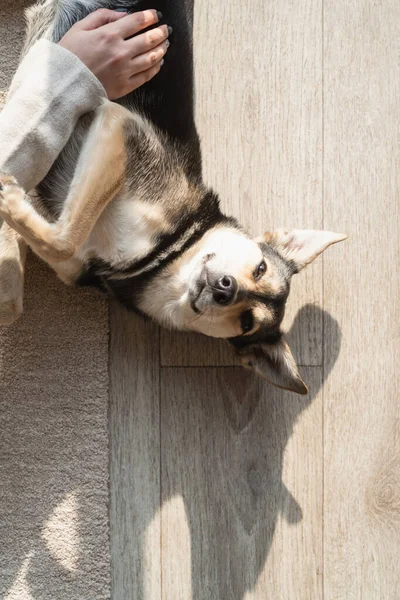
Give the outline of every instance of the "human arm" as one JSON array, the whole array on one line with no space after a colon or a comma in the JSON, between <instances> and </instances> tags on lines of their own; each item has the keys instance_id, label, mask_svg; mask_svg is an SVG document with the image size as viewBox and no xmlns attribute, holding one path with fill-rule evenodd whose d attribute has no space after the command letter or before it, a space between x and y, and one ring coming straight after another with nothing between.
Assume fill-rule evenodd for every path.
<instances>
[{"instance_id":1,"label":"human arm","mask_svg":"<svg viewBox=\"0 0 400 600\"><path fill-rule=\"evenodd\" d=\"M127 16L113 11L100 10L73 26L58 45L42 39L32 47L18 69L11 86L7 103L0 116L0 172L12 174L27 192L35 187L45 176L69 138L79 118L84 114L96 109L108 95L112 100L138 87L157 73L167 48L168 29L166 25L128 40L124 38L158 21L159 16L154 10Z\"/></svg>"}]
</instances>

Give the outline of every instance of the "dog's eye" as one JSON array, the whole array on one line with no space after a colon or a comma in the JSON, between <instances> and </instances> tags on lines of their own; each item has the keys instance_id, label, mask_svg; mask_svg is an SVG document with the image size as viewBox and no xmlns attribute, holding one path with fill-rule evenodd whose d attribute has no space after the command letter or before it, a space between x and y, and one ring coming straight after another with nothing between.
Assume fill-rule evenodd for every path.
<instances>
[{"instance_id":1,"label":"dog's eye","mask_svg":"<svg viewBox=\"0 0 400 600\"><path fill-rule=\"evenodd\" d=\"M254 318L252 312L249 310L241 314L241 326L243 333L246 333L252 330L254 326Z\"/></svg>"},{"instance_id":2,"label":"dog's eye","mask_svg":"<svg viewBox=\"0 0 400 600\"><path fill-rule=\"evenodd\" d=\"M264 275L267 270L267 266L265 260L263 260L257 268L254 275L256 280L262 277L262 275Z\"/></svg>"}]
</instances>

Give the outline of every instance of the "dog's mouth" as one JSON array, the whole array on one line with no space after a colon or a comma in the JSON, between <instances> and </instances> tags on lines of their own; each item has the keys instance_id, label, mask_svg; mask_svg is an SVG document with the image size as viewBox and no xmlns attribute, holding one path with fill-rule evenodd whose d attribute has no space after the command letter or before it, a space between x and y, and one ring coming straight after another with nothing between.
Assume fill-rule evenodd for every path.
<instances>
[{"instance_id":1,"label":"dog's mouth","mask_svg":"<svg viewBox=\"0 0 400 600\"><path fill-rule=\"evenodd\" d=\"M195 274L189 288L189 301L191 308L196 314L200 314L201 312L200 308L198 307L198 303L204 291L208 287L207 274L207 263L216 255L212 254L208 254L202 259L200 264L198 268L200 268L200 272Z\"/></svg>"},{"instance_id":2,"label":"dog's mouth","mask_svg":"<svg viewBox=\"0 0 400 600\"><path fill-rule=\"evenodd\" d=\"M199 301L202 294L207 285L207 280L206 269L205 265L204 265L200 274L189 291L189 297L190 305L193 311L198 314L201 312L197 305L198 300Z\"/></svg>"}]
</instances>

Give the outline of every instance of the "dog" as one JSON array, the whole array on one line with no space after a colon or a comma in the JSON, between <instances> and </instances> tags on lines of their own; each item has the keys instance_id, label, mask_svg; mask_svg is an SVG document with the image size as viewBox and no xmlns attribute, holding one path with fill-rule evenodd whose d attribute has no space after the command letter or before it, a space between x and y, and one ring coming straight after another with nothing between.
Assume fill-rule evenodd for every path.
<instances>
[{"instance_id":1,"label":"dog","mask_svg":"<svg viewBox=\"0 0 400 600\"><path fill-rule=\"evenodd\" d=\"M157 7L173 30L173 40L160 73L148 83L117 102L106 101L93 113L81 118L71 138L49 173L30 199L12 176L0 176L0 215L18 233L37 255L46 261L65 283L80 286L94 286L115 298L127 308L151 318L163 326L225 339L236 349L244 366L253 370L276 386L302 394L308 393L281 328L292 277L312 261L330 245L345 239L343 234L310 230L276 230L253 240L234 218L221 213L218 195L203 184L200 145L194 119L193 96L193 66L191 32L183 0L157 0ZM43 0L27 11L28 28L24 53L42 36L57 43L73 24L99 8L116 8L109 0ZM115 0L119 7L134 11L155 8L146 0Z\"/></svg>"}]
</instances>

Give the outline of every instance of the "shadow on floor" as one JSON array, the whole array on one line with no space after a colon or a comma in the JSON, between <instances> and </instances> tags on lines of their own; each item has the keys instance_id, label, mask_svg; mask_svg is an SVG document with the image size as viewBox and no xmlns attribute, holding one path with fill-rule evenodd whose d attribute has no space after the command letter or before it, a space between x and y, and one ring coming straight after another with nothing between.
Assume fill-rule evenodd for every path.
<instances>
[{"instance_id":1,"label":"shadow on floor","mask_svg":"<svg viewBox=\"0 0 400 600\"><path fill-rule=\"evenodd\" d=\"M151 572L145 547L149 542L149 530L161 515L162 560L164 593L168 593L168 577L172 581L189 575L180 563L191 557L190 597L201 600L234 598L240 600L255 586L269 554L278 519L282 518L294 525L303 520L302 508L282 479L285 452L296 424L302 414L311 408L338 357L341 338L339 326L329 314L316 307L306 306L297 314L291 333L295 333L302 321L322 316L335 341L326 362L323 377L321 366L301 369L311 393L304 397L277 390L240 367L207 368L163 368L161 378L161 399L149 393L145 401L154 406L143 421L139 381L128 408L118 407L119 418L138 420L128 434L123 426L113 431L112 450L118 447L118 455L111 456L115 468L113 484L116 488L112 511L119 533L118 539L114 538L113 565L116 599L122 598L121 589L139 589L135 598L144 598ZM304 435L309 435L315 456L305 456L307 440L298 445L303 454L289 453L297 463L285 466L292 474L292 483L307 486L308 482L300 480L296 473L319 479L309 483L315 491L317 507L322 504L322 425L320 407L307 423ZM158 332L151 324L139 324L137 331L146 344L154 337L154 348L143 355L138 351L138 364L134 367L151 382L153 376L151 358L157 348ZM307 516L306 534L312 539L320 539L320 514L311 501L315 513ZM169 504L177 499L183 499L185 509L164 520L163 515ZM154 435L154 442L133 446L133 439L147 426L149 436ZM186 552L177 551L177 545L185 548L185 536L191 538ZM113 359L117 365L125 359L121 345L121 355L116 354ZM317 563L308 567L318 581ZM319 465L304 466L304 462L315 459ZM302 569L301 564L290 566L294 571ZM129 470L131 478L123 477Z\"/></svg>"}]
</instances>

